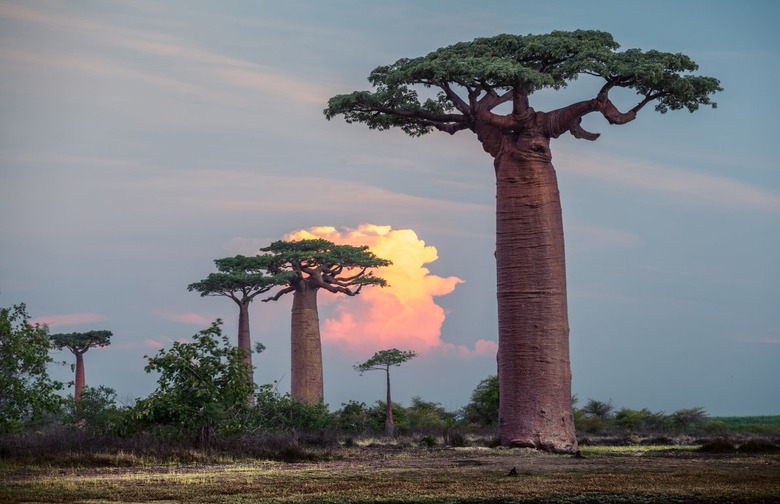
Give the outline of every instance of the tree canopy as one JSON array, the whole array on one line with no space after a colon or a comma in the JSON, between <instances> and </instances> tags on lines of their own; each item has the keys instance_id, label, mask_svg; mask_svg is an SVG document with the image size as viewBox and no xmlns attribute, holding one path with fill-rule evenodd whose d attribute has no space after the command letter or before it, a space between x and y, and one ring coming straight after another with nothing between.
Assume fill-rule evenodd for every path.
<instances>
[{"instance_id":1,"label":"tree canopy","mask_svg":"<svg viewBox=\"0 0 780 504\"><path fill-rule=\"evenodd\" d=\"M722 89L716 78L691 75L698 67L688 56L652 50L630 49L618 52L620 46L609 33L592 30L570 31L556 31L540 35L516 35L506 34L459 43L439 49L422 57L401 59L392 64L375 68L367 78L376 91L359 91L332 97L324 111L328 119L340 114L350 123L361 122L373 129L383 130L398 127L411 136L423 135L435 129L451 133L466 129L476 131L478 122L483 121L521 133L531 127L541 127L548 137L557 137L568 131L576 137L593 140L599 136L585 131L580 125L582 116L599 111L611 124L621 124L633 120L637 112L650 102L656 102L655 109L661 113L684 108L692 112L702 105L716 106L709 96ZM580 76L593 76L603 80L603 84L594 99L578 102L543 115L536 115L528 105L528 98L534 92L544 88L561 89ZM637 104L625 113L620 112L611 101L610 91L616 88L634 89L638 96ZM415 86L438 89L435 96L421 99ZM509 101L513 104L511 114L497 114L493 109Z\"/></svg>"},{"instance_id":2,"label":"tree canopy","mask_svg":"<svg viewBox=\"0 0 780 504\"><path fill-rule=\"evenodd\" d=\"M75 355L82 354L86 352L89 348L98 347L104 347L109 345L112 336L112 332L107 330L94 330L85 332L60 333L51 335L50 338L55 346L60 349L67 348Z\"/></svg>"},{"instance_id":3,"label":"tree canopy","mask_svg":"<svg viewBox=\"0 0 780 504\"><path fill-rule=\"evenodd\" d=\"M274 275L269 275L267 270L269 265L268 257L263 255L249 256L237 255L237 256L218 259L214 261L219 272L209 274L205 279L188 285L187 290L192 291L197 291L203 296L222 296L227 297L240 304L250 302L259 294L266 292L275 286L286 283L293 276L288 272L281 271Z\"/></svg>"},{"instance_id":4,"label":"tree canopy","mask_svg":"<svg viewBox=\"0 0 780 504\"><path fill-rule=\"evenodd\" d=\"M144 369L148 373L159 372L157 390L138 405L139 417L146 421L177 426L184 433L197 434L202 444L208 444L214 431L218 429L229 431L239 429L242 417L250 403L254 387L245 370L243 351L229 343L228 338L221 333L221 320L217 320L208 328L194 335L189 343L174 342L170 349L162 349L154 356L143 356L148 361Z\"/></svg>"},{"instance_id":5,"label":"tree canopy","mask_svg":"<svg viewBox=\"0 0 780 504\"><path fill-rule=\"evenodd\" d=\"M399 366L418 355L413 351L402 351L394 348L376 352L371 358L364 362L353 366L355 370L362 374L367 371L378 370L387 371L390 367Z\"/></svg>"},{"instance_id":6,"label":"tree canopy","mask_svg":"<svg viewBox=\"0 0 780 504\"><path fill-rule=\"evenodd\" d=\"M387 282L382 278L374 275L372 269L389 265L390 261L379 258L369 250L368 246L338 245L324 239L316 238L293 241L276 241L259 251L267 253L262 256L268 263L267 271L273 275L291 274L288 278L289 286L281 290L268 300L275 300L287 293L295 291L295 283L305 280L310 283L310 288L322 288L333 293L340 293L352 296L357 295L364 286L371 285L387 286Z\"/></svg>"},{"instance_id":7,"label":"tree canopy","mask_svg":"<svg viewBox=\"0 0 780 504\"><path fill-rule=\"evenodd\" d=\"M63 383L50 378L47 367L53 360L49 354L52 344L48 337L48 330L46 326L31 324L24 303L8 308L0 308L0 433L22 429L26 424L42 419L46 414L58 411L62 404L62 399L56 392L63 389Z\"/></svg>"}]
</instances>

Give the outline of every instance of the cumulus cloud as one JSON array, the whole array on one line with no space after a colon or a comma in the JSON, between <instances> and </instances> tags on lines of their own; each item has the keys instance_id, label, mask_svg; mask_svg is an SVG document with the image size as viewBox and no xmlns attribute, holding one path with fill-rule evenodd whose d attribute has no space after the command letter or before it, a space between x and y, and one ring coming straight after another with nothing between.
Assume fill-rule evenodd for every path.
<instances>
[{"instance_id":1,"label":"cumulus cloud","mask_svg":"<svg viewBox=\"0 0 780 504\"><path fill-rule=\"evenodd\" d=\"M356 228L340 231L333 227L315 227L290 233L284 239L293 240L320 237L339 244L366 245L378 256L393 261L391 266L377 270L376 274L386 279L389 285L384 288L368 287L355 297L333 296L330 316L326 316L321 324L323 342L340 346L345 350L360 356L379 350L393 347L425 353L431 351L454 352L464 356L494 352L491 342L479 341L473 349L446 343L441 339L441 328L446 316L444 309L436 304L434 298L451 293L462 280L455 276L443 277L433 274L424 266L438 260L436 247L427 244L411 229L393 229L389 226L365 224Z\"/></svg>"},{"instance_id":2,"label":"cumulus cloud","mask_svg":"<svg viewBox=\"0 0 780 504\"><path fill-rule=\"evenodd\" d=\"M96 313L88 312L90 313L57 314L41 316L30 320L30 324L38 324L50 326L67 326L87 324L102 322L108 320L106 316Z\"/></svg>"}]
</instances>

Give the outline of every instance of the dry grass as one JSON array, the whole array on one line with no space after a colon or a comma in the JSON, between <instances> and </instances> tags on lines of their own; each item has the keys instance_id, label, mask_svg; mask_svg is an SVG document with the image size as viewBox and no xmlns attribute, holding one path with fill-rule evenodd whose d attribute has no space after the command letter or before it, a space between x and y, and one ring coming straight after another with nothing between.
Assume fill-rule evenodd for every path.
<instances>
[{"instance_id":1,"label":"dry grass","mask_svg":"<svg viewBox=\"0 0 780 504\"><path fill-rule=\"evenodd\" d=\"M227 465L191 465L144 467L44 468L26 465L0 467L0 502L179 502L200 503L283 502L292 503L315 502L643 502L780 502L780 456L775 454L755 455L736 454L712 455L681 448L634 446L610 450L603 447L583 448L584 458L516 450L479 448L429 449L375 445L334 449L324 461L295 463L272 462L259 460ZM518 476L507 476L514 466Z\"/></svg>"}]
</instances>

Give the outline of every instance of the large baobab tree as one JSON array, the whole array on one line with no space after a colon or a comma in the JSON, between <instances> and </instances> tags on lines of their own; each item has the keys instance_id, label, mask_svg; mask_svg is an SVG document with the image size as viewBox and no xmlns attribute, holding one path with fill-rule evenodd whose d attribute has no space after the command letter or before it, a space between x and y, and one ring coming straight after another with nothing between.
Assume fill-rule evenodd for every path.
<instances>
[{"instance_id":1,"label":"large baobab tree","mask_svg":"<svg viewBox=\"0 0 780 504\"><path fill-rule=\"evenodd\" d=\"M292 274L284 272L272 276L265 273L269 265L267 258L261 256L236 256L214 260L218 273L210 273L206 278L187 287L188 291L197 291L203 296L223 296L232 300L239 306L238 335L238 346L244 353L244 362L248 369L250 381L253 382L253 374L251 340L249 317L249 306L256 296L269 290L275 286L286 283Z\"/></svg>"},{"instance_id":2,"label":"large baobab tree","mask_svg":"<svg viewBox=\"0 0 780 504\"><path fill-rule=\"evenodd\" d=\"M386 407L385 436L391 437L394 433L394 424L392 410L391 383L390 378L390 368L399 366L418 355L413 351L402 351L394 348L376 352L371 358L364 362L353 366L355 370L362 374L367 371L384 371L386 374Z\"/></svg>"},{"instance_id":3,"label":"large baobab tree","mask_svg":"<svg viewBox=\"0 0 780 504\"><path fill-rule=\"evenodd\" d=\"M364 286L373 285L386 286L386 280L373 274L373 269L389 265L390 261L376 257L366 246L338 245L323 239L306 239L297 241L277 241L260 250L267 253L265 257L271 261L268 271L272 275L294 273L286 286L264 301L277 300L285 294L293 292L291 323L291 393L294 398L304 403L315 404L323 400L322 356L317 301L317 294L320 288L332 293L356 296Z\"/></svg>"},{"instance_id":4,"label":"large baobab tree","mask_svg":"<svg viewBox=\"0 0 780 504\"><path fill-rule=\"evenodd\" d=\"M61 349L66 348L76 357L75 370L75 383L74 396L75 402L79 402L83 391L86 386L83 355L91 348L96 347L104 347L110 344L110 340L112 336L112 332L107 330L94 330L86 332L60 333L51 335L50 338L55 347Z\"/></svg>"},{"instance_id":5,"label":"large baobab tree","mask_svg":"<svg viewBox=\"0 0 780 504\"><path fill-rule=\"evenodd\" d=\"M368 79L375 89L331 97L324 112L328 120L341 114L348 123L362 122L372 129L384 130L395 126L414 137L437 130L452 134L466 129L474 133L485 151L493 157L497 188L496 227L497 294L499 339L498 372L500 389L499 432L502 444L558 451L577 450L572 417L563 227L557 180L551 161L550 140L568 132L580 139L595 140L599 135L585 130L580 122L587 114L599 114L611 124L630 123L645 106L653 102L658 113L685 108L692 112L702 105L715 106L709 96L721 89L715 78L691 75L698 67L687 55L632 49L622 51L609 33L581 30L540 35L501 35L447 46L422 57L406 59L373 70ZM560 89L580 76L591 76L603 82L595 96L554 110L538 111L530 106L531 93L546 88ZM612 101L613 91L620 88L636 91L636 105L622 113ZM420 88L429 97L423 100L417 95Z\"/></svg>"}]
</instances>

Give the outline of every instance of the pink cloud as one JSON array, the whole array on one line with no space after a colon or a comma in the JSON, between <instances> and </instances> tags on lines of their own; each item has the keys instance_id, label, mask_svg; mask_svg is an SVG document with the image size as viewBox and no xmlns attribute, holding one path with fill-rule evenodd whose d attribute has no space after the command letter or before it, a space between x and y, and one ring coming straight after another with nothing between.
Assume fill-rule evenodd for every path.
<instances>
[{"instance_id":1,"label":"pink cloud","mask_svg":"<svg viewBox=\"0 0 780 504\"><path fill-rule=\"evenodd\" d=\"M436 297L451 293L462 280L454 276L442 277L433 274L424 266L438 260L437 249L424 243L412 229L393 230L390 226L364 224L355 229L348 229L342 232L333 227L316 227L287 234L287 240L319 237L338 243L356 245L366 245L378 256L393 261L391 266L377 270L376 274L386 279L389 285L384 288L372 287L364 289L357 297L333 296L332 305L335 316L326 317L321 326L323 342L339 346L353 353L362 355L378 350L394 347L423 353L450 348L441 340L441 328L446 316L444 310L434 302ZM456 350L462 354L486 350L485 344L480 344L480 350Z\"/></svg>"},{"instance_id":2,"label":"pink cloud","mask_svg":"<svg viewBox=\"0 0 780 504\"><path fill-rule=\"evenodd\" d=\"M102 322L108 320L107 316L91 312L89 313L59 314L47 315L35 318L30 320L30 323L51 326L64 326L88 324Z\"/></svg>"},{"instance_id":3,"label":"pink cloud","mask_svg":"<svg viewBox=\"0 0 780 504\"><path fill-rule=\"evenodd\" d=\"M157 315L163 319L175 322L193 325L204 326L209 326L217 318L215 317L210 318L194 312L183 312L179 313L175 312L158 312Z\"/></svg>"}]
</instances>

